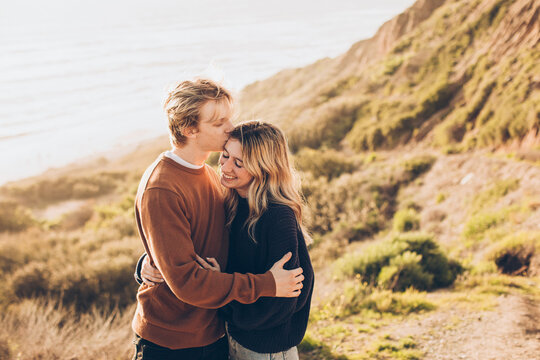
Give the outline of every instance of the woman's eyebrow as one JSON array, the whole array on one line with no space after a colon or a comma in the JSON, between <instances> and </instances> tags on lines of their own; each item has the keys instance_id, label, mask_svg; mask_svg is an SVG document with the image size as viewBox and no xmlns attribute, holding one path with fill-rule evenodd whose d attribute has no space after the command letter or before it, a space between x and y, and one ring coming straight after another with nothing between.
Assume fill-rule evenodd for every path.
<instances>
[{"instance_id":1,"label":"woman's eyebrow","mask_svg":"<svg viewBox=\"0 0 540 360\"><path fill-rule=\"evenodd\" d=\"M243 160L232 155L230 153L226 148L225 146L223 152L226 152L228 155L233 157L234 159L243 163Z\"/></svg>"}]
</instances>

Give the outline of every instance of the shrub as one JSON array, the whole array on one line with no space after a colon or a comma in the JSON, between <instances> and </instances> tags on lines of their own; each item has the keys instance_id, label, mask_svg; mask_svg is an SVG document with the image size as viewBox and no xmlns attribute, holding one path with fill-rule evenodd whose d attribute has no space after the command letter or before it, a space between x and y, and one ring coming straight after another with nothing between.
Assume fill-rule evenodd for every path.
<instances>
[{"instance_id":1,"label":"shrub","mask_svg":"<svg viewBox=\"0 0 540 360\"><path fill-rule=\"evenodd\" d=\"M0 232L10 231L11 232L15 232L24 230L33 225L35 221L30 211L22 206L13 201L0 201Z\"/></svg>"},{"instance_id":2,"label":"shrub","mask_svg":"<svg viewBox=\"0 0 540 360\"><path fill-rule=\"evenodd\" d=\"M436 197L436 203L439 204L445 201L447 197L448 196L444 193L438 193Z\"/></svg>"},{"instance_id":3,"label":"shrub","mask_svg":"<svg viewBox=\"0 0 540 360\"><path fill-rule=\"evenodd\" d=\"M331 316L338 317L345 317L365 311L370 312L374 312L379 314L406 315L420 312L433 310L436 306L425 299L425 293L412 289L407 289L403 292L393 292L389 290L376 289L364 283L358 281L354 281L346 284L343 291L340 295L336 295L327 305L325 309Z\"/></svg>"},{"instance_id":4,"label":"shrub","mask_svg":"<svg viewBox=\"0 0 540 360\"><path fill-rule=\"evenodd\" d=\"M59 224L61 229L68 230L74 230L83 227L92 216L95 213L92 207L88 205L84 205L73 211L71 211L63 215L61 219Z\"/></svg>"},{"instance_id":5,"label":"shrub","mask_svg":"<svg viewBox=\"0 0 540 360\"><path fill-rule=\"evenodd\" d=\"M383 75L392 75L400 68L403 63L403 58L399 56L395 56L387 59L383 64L384 68L383 71Z\"/></svg>"},{"instance_id":6,"label":"shrub","mask_svg":"<svg viewBox=\"0 0 540 360\"><path fill-rule=\"evenodd\" d=\"M361 254L347 254L336 262L334 266L337 274L338 275L352 276L357 274L367 283L375 285L381 269L389 263L391 259L405 251L406 245L402 242L384 241L373 244L365 249L364 248Z\"/></svg>"},{"instance_id":7,"label":"shrub","mask_svg":"<svg viewBox=\"0 0 540 360\"><path fill-rule=\"evenodd\" d=\"M370 217L364 222L353 224L342 223L335 227L333 231L326 236L328 237L327 241L332 241L334 244L336 240L343 239L349 243L362 240L374 234L379 231L381 226L375 216L370 219Z\"/></svg>"},{"instance_id":8,"label":"shrub","mask_svg":"<svg viewBox=\"0 0 540 360\"><path fill-rule=\"evenodd\" d=\"M47 292L51 273L46 264L33 262L14 272L11 278L11 283L10 285L15 295L20 298L27 298L41 296L45 295Z\"/></svg>"},{"instance_id":9,"label":"shrub","mask_svg":"<svg viewBox=\"0 0 540 360\"><path fill-rule=\"evenodd\" d=\"M451 285L457 276L463 269L457 261L449 260L436 243L432 236L419 233L398 234L388 239L374 244L365 249L361 253L347 255L336 262L335 268L336 274L348 276L357 275L363 280L372 285L380 285L389 289L402 290L411 287L424 290L430 290Z\"/></svg>"},{"instance_id":10,"label":"shrub","mask_svg":"<svg viewBox=\"0 0 540 360\"><path fill-rule=\"evenodd\" d=\"M298 346L299 353L303 355L312 360L347 360L348 358L343 355L337 355L333 354L329 346L325 345L322 341L317 340L308 333L301 342Z\"/></svg>"},{"instance_id":11,"label":"shrub","mask_svg":"<svg viewBox=\"0 0 540 360\"><path fill-rule=\"evenodd\" d=\"M83 176L62 176L55 179L46 179L37 181L27 186L8 186L3 189L6 195L17 198L21 203L40 206L52 203L76 198L83 199L104 195L110 193L120 185L126 178L128 174L123 172L102 172L91 175Z\"/></svg>"},{"instance_id":12,"label":"shrub","mask_svg":"<svg viewBox=\"0 0 540 360\"><path fill-rule=\"evenodd\" d=\"M343 154L335 150L329 149L314 150L308 148L304 148L295 155L295 163L298 168L303 171L309 171L316 177L324 176L330 179L338 177L342 174L352 172L356 167L353 161Z\"/></svg>"},{"instance_id":13,"label":"shrub","mask_svg":"<svg viewBox=\"0 0 540 360\"><path fill-rule=\"evenodd\" d=\"M311 211L309 224L312 231L319 234L330 233L341 224L345 224L349 227L357 227L354 231L358 235L372 233L384 228L387 220L393 215L396 195L399 188L397 176L385 169L375 164L364 172L356 172L352 174L344 173L340 177L329 180L324 177L315 178L311 173L306 173L302 183L302 190Z\"/></svg>"},{"instance_id":14,"label":"shrub","mask_svg":"<svg viewBox=\"0 0 540 360\"><path fill-rule=\"evenodd\" d=\"M385 288L394 291L405 291L412 283L416 289L423 290L431 289L433 282L433 275L425 272L420 263L423 256L409 251L407 251L391 259L390 264L382 268L379 274L377 282Z\"/></svg>"},{"instance_id":15,"label":"shrub","mask_svg":"<svg viewBox=\"0 0 540 360\"><path fill-rule=\"evenodd\" d=\"M493 246L488 252L486 257L495 263L500 272L505 274L518 275L527 273L532 258L540 246L537 243L537 237L540 235L536 233L517 233L519 234L510 235L505 238Z\"/></svg>"},{"instance_id":16,"label":"shrub","mask_svg":"<svg viewBox=\"0 0 540 360\"><path fill-rule=\"evenodd\" d=\"M469 219L465 225L463 232L463 236L466 238L475 240L480 238L487 230L494 227L506 220L506 214L503 212L486 212L484 213L480 213L473 216Z\"/></svg>"},{"instance_id":17,"label":"shrub","mask_svg":"<svg viewBox=\"0 0 540 360\"><path fill-rule=\"evenodd\" d=\"M431 169L436 160L436 158L432 156L427 155L423 155L404 161L402 164L404 170L408 176L410 182L418 177Z\"/></svg>"},{"instance_id":18,"label":"shrub","mask_svg":"<svg viewBox=\"0 0 540 360\"><path fill-rule=\"evenodd\" d=\"M292 151L295 152L304 147L319 148L323 146L332 147L336 147L353 126L366 101L357 98L349 99L339 97L327 102L320 106L311 110L305 118L288 133L289 143Z\"/></svg>"},{"instance_id":19,"label":"shrub","mask_svg":"<svg viewBox=\"0 0 540 360\"><path fill-rule=\"evenodd\" d=\"M0 273L9 273L26 263L27 259L25 254L21 250L17 244L4 242L0 244Z\"/></svg>"},{"instance_id":20,"label":"shrub","mask_svg":"<svg viewBox=\"0 0 540 360\"><path fill-rule=\"evenodd\" d=\"M11 352L8 341L4 339L0 339L0 359L4 359L7 360L11 358Z\"/></svg>"},{"instance_id":21,"label":"shrub","mask_svg":"<svg viewBox=\"0 0 540 360\"><path fill-rule=\"evenodd\" d=\"M405 210L400 210L395 213L393 221L393 230L400 232L405 232L410 231L419 230L420 226L420 218L416 211L412 209L403 209Z\"/></svg>"},{"instance_id":22,"label":"shrub","mask_svg":"<svg viewBox=\"0 0 540 360\"><path fill-rule=\"evenodd\" d=\"M504 180L496 181L490 188L476 195L473 200L471 206L471 212L474 213L484 208L489 208L493 206L500 199L510 193L518 189L520 183L518 179L506 179Z\"/></svg>"},{"instance_id":23,"label":"shrub","mask_svg":"<svg viewBox=\"0 0 540 360\"><path fill-rule=\"evenodd\" d=\"M416 313L434 310L436 306L425 298L425 294L413 289L408 289L401 293L394 293L391 291L385 290L373 292L364 302L363 307L367 309L375 311L379 313L389 313L395 315L407 315L412 313Z\"/></svg>"}]
</instances>

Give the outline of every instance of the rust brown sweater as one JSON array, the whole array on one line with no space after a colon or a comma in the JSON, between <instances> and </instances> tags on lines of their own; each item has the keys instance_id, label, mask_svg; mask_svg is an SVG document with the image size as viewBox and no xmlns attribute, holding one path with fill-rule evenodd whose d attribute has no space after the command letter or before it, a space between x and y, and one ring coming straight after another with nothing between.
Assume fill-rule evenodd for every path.
<instances>
[{"instance_id":1,"label":"rust brown sweater","mask_svg":"<svg viewBox=\"0 0 540 360\"><path fill-rule=\"evenodd\" d=\"M222 267L226 267L228 247L228 237L224 229L225 217L221 187L218 176L212 168L206 165L200 169L189 169L162 155L146 170L141 181L135 202L136 219L140 236L151 263L156 265L166 281L152 288L142 284L137 293L137 308L132 324L133 330L141 337L159 345L173 349L204 346L217 341L224 333L224 325L217 315L218 308L234 300L244 303L252 303L262 296L274 296L276 291L273 276L269 271L261 275L215 272L201 269L195 261L195 253L203 257L215 257Z\"/></svg>"}]
</instances>

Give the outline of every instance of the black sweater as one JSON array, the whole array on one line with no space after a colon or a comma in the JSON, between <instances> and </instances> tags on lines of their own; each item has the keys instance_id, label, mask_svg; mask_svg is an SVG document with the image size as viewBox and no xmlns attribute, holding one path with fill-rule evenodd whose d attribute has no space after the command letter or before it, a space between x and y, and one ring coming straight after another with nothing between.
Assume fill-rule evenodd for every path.
<instances>
[{"instance_id":1,"label":"black sweater","mask_svg":"<svg viewBox=\"0 0 540 360\"><path fill-rule=\"evenodd\" d=\"M292 259L285 264L285 269L293 269L299 266L303 268L304 281L301 295L296 298L286 298L264 297L252 304L244 304L234 301L220 309L220 313L227 322L229 333L239 344L253 351L261 353L271 353L283 351L299 344L304 336L308 321L314 281L313 270L304 238L291 208L280 204L271 204L258 221L255 231L255 243L249 236L245 222L250 212L246 199L240 198L237 213L231 227L227 272L233 272L261 274L269 270L276 261L282 258L285 253L292 252Z\"/></svg>"}]
</instances>

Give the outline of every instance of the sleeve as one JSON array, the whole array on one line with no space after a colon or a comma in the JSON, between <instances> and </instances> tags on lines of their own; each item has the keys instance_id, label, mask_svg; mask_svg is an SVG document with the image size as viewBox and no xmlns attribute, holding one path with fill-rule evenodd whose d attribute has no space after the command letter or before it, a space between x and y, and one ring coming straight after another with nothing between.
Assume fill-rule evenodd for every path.
<instances>
[{"instance_id":1,"label":"sleeve","mask_svg":"<svg viewBox=\"0 0 540 360\"><path fill-rule=\"evenodd\" d=\"M212 309L221 307L234 300L243 303L252 303L262 296L275 296L276 288L274 278L270 271L260 275L235 273L229 274L202 269L197 263L190 231L190 225L184 210L186 206L178 195L165 189L152 188L145 190L140 201L140 210L136 214L140 220L140 227L146 240L146 249L151 261L159 270L169 288L178 299L188 304L199 307Z\"/></svg>"},{"instance_id":2,"label":"sleeve","mask_svg":"<svg viewBox=\"0 0 540 360\"><path fill-rule=\"evenodd\" d=\"M220 312L224 319L241 329L246 330L263 330L272 328L289 320L299 309L303 308L307 301L308 295L311 291L310 285L313 283L307 279L303 283L304 286L299 297L293 298L261 298L256 302L252 304L242 304L238 302L232 302L221 309ZM269 268L287 252L292 252L291 260L285 264L284 269L293 269L300 266L298 251L298 232L297 223L293 210L286 206L278 208L281 210L276 214L277 218L267 229L267 238L269 251L268 262L265 267Z\"/></svg>"},{"instance_id":3,"label":"sleeve","mask_svg":"<svg viewBox=\"0 0 540 360\"><path fill-rule=\"evenodd\" d=\"M143 253L140 257L136 265L134 276L135 281L140 285L144 284L143 283L143 281L141 273L142 269L142 265L144 260L147 255L146 253Z\"/></svg>"}]
</instances>

